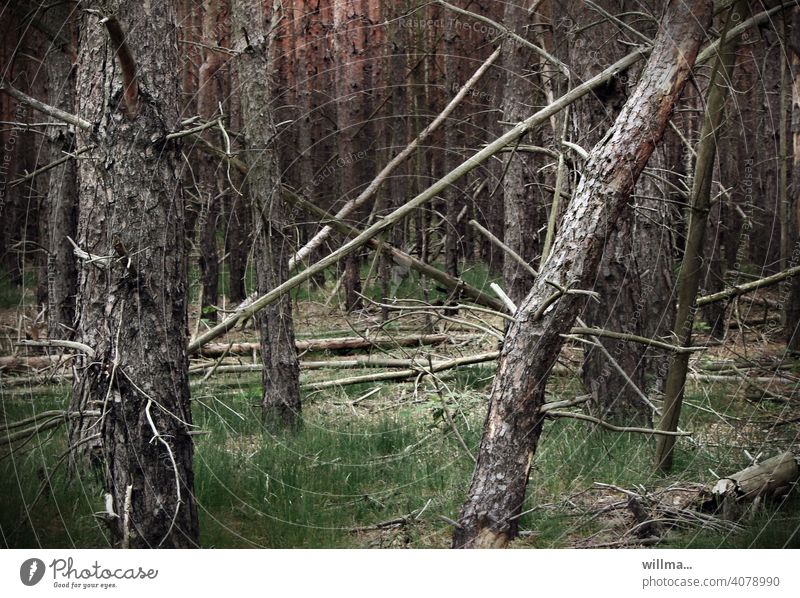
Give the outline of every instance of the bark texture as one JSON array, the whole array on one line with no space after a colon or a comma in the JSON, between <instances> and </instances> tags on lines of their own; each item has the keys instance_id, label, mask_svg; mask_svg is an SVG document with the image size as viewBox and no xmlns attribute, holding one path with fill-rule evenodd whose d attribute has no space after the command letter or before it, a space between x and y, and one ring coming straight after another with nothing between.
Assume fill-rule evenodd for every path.
<instances>
[{"instance_id":1,"label":"bark texture","mask_svg":"<svg viewBox=\"0 0 800 598\"><path fill-rule=\"evenodd\" d=\"M274 150L275 128L270 111L272 62L270 33L271 16L260 3L247 0L233 0L232 9L234 46L240 51L237 61L241 100L241 116L246 147L260 150L247 152L249 171L245 182L252 209L258 294L263 294L283 283L288 276L288 261L292 253L281 192L277 158ZM264 365L262 406L266 417L288 424L296 423L300 415L299 370L293 328L291 297L287 294L258 314L262 360Z\"/></svg>"},{"instance_id":2,"label":"bark texture","mask_svg":"<svg viewBox=\"0 0 800 598\"><path fill-rule=\"evenodd\" d=\"M648 177L642 177L621 216L612 226L592 289L599 294L599 301L587 303L584 318L589 325L644 336L659 336L671 331L671 241L665 204L659 200L663 190ZM602 348L586 346L582 374L584 384L593 399L585 405L589 413L615 424L648 427L652 426L652 410L639 393L647 393L657 374L658 360L650 358L654 352L640 344L601 338ZM597 22L597 13L585 3L576 1L573 8L574 27L582 32L571 43L570 64L574 77L581 81L593 76L607 64L625 55L630 44L640 42L636 35L611 21ZM620 77L616 78L576 106L574 120L579 142L583 147L592 147L620 112L639 73L632 69ZM663 164L671 146L666 138L648 164ZM621 41L603 44L597 51L587 51L597 38ZM634 2L621 3L621 9L635 10ZM643 32L648 38L656 33L645 28Z\"/></svg>"},{"instance_id":3,"label":"bark texture","mask_svg":"<svg viewBox=\"0 0 800 598\"><path fill-rule=\"evenodd\" d=\"M693 65L711 15L711 3L705 0L690 2L670 1L652 53L638 86L611 129L592 151L549 257L508 332L491 392L489 409L479 454L468 497L462 509L453 540L453 547L503 547L517 535L518 523L534 452L542 429L543 418L539 410L543 404L546 381L564 341L560 335L572 326L583 304L581 295L564 294L540 314L540 308L557 289L553 287L582 289L591 283L601 259L602 246L609 233L611 224L618 219L640 174L661 136Z\"/></svg>"},{"instance_id":4,"label":"bark texture","mask_svg":"<svg viewBox=\"0 0 800 598\"><path fill-rule=\"evenodd\" d=\"M47 249L47 280L48 338L68 339L72 337L75 317L75 298L77 290L77 268L72 246L67 239L77 237L77 165L75 161L68 160L50 172L48 182L47 205L48 236ZM75 49L78 43L74 25L73 4L67 3L54 7L48 15L48 21L60 28L72 43L47 54L47 70L50 104L69 113L75 112ZM58 126L50 132L51 142L50 160L54 161L75 150L75 136L68 128Z\"/></svg>"},{"instance_id":5,"label":"bark texture","mask_svg":"<svg viewBox=\"0 0 800 598\"><path fill-rule=\"evenodd\" d=\"M103 414L99 423L83 418L70 429L70 443L85 442L94 432L101 432L102 445L91 444L92 454L100 464L114 514L107 518L115 544L123 546L188 548L198 545L198 518L193 492L191 417L187 369L186 262L183 195L180 180L180 145L164 138L178 126L177 43L173 2L143 4L109 0L86 3L96 12L82 14L77 80L79 115L95 124L92 134L82 134L84 144L96 143L96 160L79 162L80 213L78 243L83 250L100 258L80 263L78 340L92 348L95 356L85 356L76 367L72 410L99 409ZM137 113L124 103L122 79L108 35L96 15L115 16L135 61L138 86Z\"/></svg>"},{"instance_id":6,"label":"bark texture","mask_svg":"<svg viewBox=\"0 0 800 598\"><path fill-rule=\"evenodd\" d=\"M545 219L542 208L546 201L538 172L545 162L540 154L514 151L505 155L507 162L503 182L503 211L505 222L502 241L533 266L540 250L538 230ZM538 74L538 58L529 48L513 39L507 38L503 50L503 65L505 80L502 105L503 121L510 123L517 123L535 111L535 106L544 104L544 95L541 91L542 83ZM511 256L505 254L503 265L504 290L517 305L526 297L533 284L533 277ZM521 37L529 34L532 24L538 20L538 14L529 10L531 3L515 0L506 4L502 23ZM525 142L534 145L542 145L543 127L527 136Z\"/></svg>"}]
</instances>

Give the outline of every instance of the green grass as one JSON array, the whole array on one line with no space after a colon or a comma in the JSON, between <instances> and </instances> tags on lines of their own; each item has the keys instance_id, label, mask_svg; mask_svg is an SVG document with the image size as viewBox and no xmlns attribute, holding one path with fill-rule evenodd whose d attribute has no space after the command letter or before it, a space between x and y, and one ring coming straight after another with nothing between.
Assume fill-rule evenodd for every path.
<instances>
[{"instance_id":1,"label":"green grass","mask_svg":"<svg viewBox=\"0 0 800 598\"><path fill-rule=\"evenodd\" d=\"M24 285L19 285L13 282L8 272L0 269L0 309L13 308L17 308L26 303L30 303L34 301L33 295L37 284L36 277L36 270L32 267L28 267L24 273Z\"/></svg>"},{"instance_id":2,"label":"green grass","mask_svg":"<svg viewBox=\"0 0 800 598\"><path fill-rule=\"evenodd\" d=\"M455 518L467 490L473 465L443 417L438 393L430 387L421 401L413 401L411 385L389 386L369 401L373 411L352 411L346 404L372 387L356 386L310 398L306 404L303 425L296 431L277 432L261 424L258 379L228 379L193 389L194 423L211 433L196 438L195 481L201 524L201 542L204 547L350 547L383 546L446 547L452 530L439 516ZM746 464L740 450L697 449L683 440L678 445L675 471L666 479L652 470L653 440L645 436L597 431L584 422L559 419L546 425L534 462L524 510L536 509L520 518L520 529L535 530L535 535L519 541L521 546L564 547L602 530L608 523L573 508L566 499L584 493L595 481L627 488L656 489L675 481L705 483L712 479L709 471L735 471ZM91 514L102 509L101 488L93 479L71 479L64 464L52 472L66 445L64 430L59 430L46 442L3 457L0 466L0 533L5 546L34 547L108 546L104 529ZM669 532L664 545L678 547L797 546L800 521L796 497L782 504L765 506L745 522L746 530L730 536L696 529ZM490 367L459 371L445 380L444 396L463 439L474 453L480 439ZM3 421L12 421L67 404L69 388L59 387L34 395L20 393L3 395ZM709 394L690 388L688 403L744 414L748 405L734 405L730 390L722 387ZM423 518L403 529L359 530L426 508ZM685 428L708 425L715 416L691 407L686 412ZM576 383L571 381L555 390L570 396ZM44 486L45 491L33 507L34 498Z\"/></svg>"},{"instance_id":3,"label":"green grass","mask_svg":"<svg viewBox=\"0 0 800 598\"><path fill-rule=\"evenodd\" d=\"M381 546L446 547L452 530L441 517L456 518L468 488L473 464L447 422L438 393L428 385L421 400L413 400L413 384L386 385L362 406L351 409L347 403L375 387L369 383L305 397L303 424L296 432L278 432L262 425L259 407L260 375L216 377L209 385L192 385L194 423L209 434L196 437L195 480L201 527L201 542L204 547L350 547ZM680 426L696 432L699 448L686 440L678 441L674 471L667 477L652 471L654 439L639 435L607 433L585 422L561 419L547 422L534 459L520 529L536 531L518 542L520 546L563 547L605 530L609 521L587 514L585 502L594 481L649 492L676 482L706 484L719 474L736 471L748 465L744 450L767 457L785 447L750 422L779 417L782 406L763 401L758 405L744 400L737 386L717 384L689 385ZM102 489L95 478L70 475L64 458L66 434L61 428L10 454L0 447L0 545L12 547L88 547L108 545L107 533L92 513L102 510ZM695 529L669 531L664 547L798 547L799 501L794 496L783 503L765 505L747 517L744 532L724 534ZM493 367L486 365L453 371L442 377L448 409L471 453L477 454ZM51 409L63 409L69 402L69 388L63 385L32 393L0 391L0 426ZM577 379L553 378L551 401L585 392ZM330 272L324 290L302 285L293 293L296 300L326 301L334 285ZM402 529L361 530L424 508L424 516ZM493 279L483 265L471 265L461 275L472 286L485 289ZM411 271L396 296L421 300L422 292L418 273ZM18 306L23 299L22 290L0 286L0 305ZM338 330L312 331L315 339L349 334L340 325ZM736 430L719 420L718 412L739 418ZM447 295L430 284L430 301L445 300ZM197 302L197 270L190 273L193 302ZM376 300L381 297L377 285L365 292ZM220 273L220 292L226 292L227 275ZM316 372L307 376L333 376Z\"/></svg>"}]
</instances>

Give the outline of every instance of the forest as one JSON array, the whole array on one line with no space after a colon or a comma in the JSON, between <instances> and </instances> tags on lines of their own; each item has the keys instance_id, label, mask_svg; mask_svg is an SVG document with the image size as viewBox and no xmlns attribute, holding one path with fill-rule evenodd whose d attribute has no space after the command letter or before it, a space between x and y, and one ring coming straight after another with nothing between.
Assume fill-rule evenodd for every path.
<instances>
[{"instance_id":1,"label":"forest","mask_svg":"<svg viewBox=\"0 0 800 598\"><path fill-rule=\"evenodd\" d=\"M56 0L8 0L0 9L0 545L10 548L800 548L800 4L793 0Z\"/></svg>"}]
</instances>

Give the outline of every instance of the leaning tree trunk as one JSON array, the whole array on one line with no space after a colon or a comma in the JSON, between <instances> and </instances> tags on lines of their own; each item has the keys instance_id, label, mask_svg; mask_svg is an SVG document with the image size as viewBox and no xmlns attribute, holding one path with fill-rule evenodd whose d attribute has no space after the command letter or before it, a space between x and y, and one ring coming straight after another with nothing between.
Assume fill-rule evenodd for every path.
<instances>
[{"instance_id":1,"label":"leaning tree trunk","mask_svg":"<svg viewBox=\"0 0 800 598\"><path fill-rule=\"evenodd\" d=\"M561 335L572 326L584 302L582 296L568 293L568 289L583 289L592 282L611 223L618 219L639 176L667 124L675 101L679 97L693 64L711 14L711 1L699 0L689 3L673 0L669 5L647 66L636 89L612 128L591 152L578 187L563 219L560 232L538 278L508 331L491 393L489 411L468 497L462 509L453 540L453 547L504 547L516 534L533 456L542 427L543 417L539 410L544 403L546 381L564 342ZM542 308L558 287L567 291L541 313Z\"/></svg>"},{"instance_id":2,"label":"leaning tree trunk","mask_svg":"<svg viewBox=\"0 0 800 598\"><path fill-rule=\"evenodd\" d=\"M139 3L109 0L86 3L82 20L77 78L78 113L95 125L91 134L83 134L82 145L95 143L94 160L80 160L78 245L96 259L80 263L78 339L94 352L82 358L75 370L72 410L102 410L99 422L84 417L71 431L71 443L87 442L97 431L101 436L100 460L113 512L106 517L115 543L125 547L195 547L198 543L198 522L193 483L190 395L188 377L184 229L184 199L179 177L182 166L180 142L165 137L179 126L175 11L173 2Z\"/></svg>"},{"instance_id":3,"label":"leaning tree trunk","mask_svg":"<svg viewBox=\"0 0 800 598\"><path fill-rule=\"evenodd\" d=\"M275 129L270 111L272 62L271 58L270 15L266 13L261 3L250 0L234 0L232 4L233 40L238 52L237 64L240 87L242 125L246 148L259 148L259 152L247 152L249 170L246 180L246 188L251 201L255 248L254 255L259 296L284 283L288 275L288 261L292 253L281 192L277 157L274 149ZM290 295L287 294L258 314L262 361L264 365L262 405L266 417L271 421L292 424L297 422L301 408L299 392L299 366L296 354Z\"/></svg>"},{"instance_id":4,"label":"leaning tree trunk","mask_svg":"<svg viewBox=\"0 0 800 598\"><path fill-rule=\"evenodd\" d=\"M689 346L691 342L695 311L695 302L704 266L703 252L713 184L713 175L717 154L717 134L723 124L724 108L735 63L735 56L738 38L724 39L711 76L705 113L696 152L695 171L690 200L689 221L685 249L677 281L678 305L673 333L682 346ZM667 375L662 417L658 428L663 431L675 432L678 426L688 370L689 358L687 353L673 355ZM668 472L672 467L675 436L661 435L657 440L655 459L656 467ZM738 0L730 10L726 29L741 20L747 6L746 0Z\"/></svg>"}]
</instances>

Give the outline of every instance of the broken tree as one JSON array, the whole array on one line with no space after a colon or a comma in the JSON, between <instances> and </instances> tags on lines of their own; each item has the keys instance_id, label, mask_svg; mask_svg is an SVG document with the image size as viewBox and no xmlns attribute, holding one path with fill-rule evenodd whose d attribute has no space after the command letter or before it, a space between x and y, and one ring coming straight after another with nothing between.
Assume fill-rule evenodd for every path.
<instances>
[{"instance_id":1,"label":"broken tree","mask_svg":"<svg viewBox=\"0 0 800 598\"><path fill-rule=\"evenodd\" d=\"M462 509L453 540L453 547L504 547L516 534L533 456L542 427L543 417L540 410L544 402L546 382L564 341L561 335L571 327L584 303L585 296L570 291L583 289L593 278L601 257L602 246L613 222L619 217L638 178L667 125L674 103L681 93L694 62L711 14L711 1L698 0L688 3L673 0L668 7L648 63L634 92L611 129L592 151L583 172L583 177L568 208L553 247L531 291L519 309L507 335L491 392L489 411L468 497ZM558 298L551 302L554 292Z\"/></svg>"}]
</instances>

